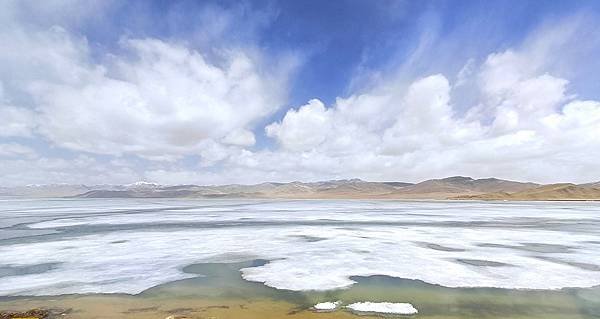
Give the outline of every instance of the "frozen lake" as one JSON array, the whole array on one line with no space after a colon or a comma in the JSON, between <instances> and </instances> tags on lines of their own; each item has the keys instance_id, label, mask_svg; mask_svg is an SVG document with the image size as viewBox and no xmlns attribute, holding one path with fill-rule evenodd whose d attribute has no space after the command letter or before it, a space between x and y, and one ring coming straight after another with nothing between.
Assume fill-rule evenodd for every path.
<instances>
[{"instance_id":1,"label":"frozen lake","mask_svg":"<svg viewBox=\"0 0 600 319\"><path fill-rule=\"evenodd\" d=\"M2 199L0 206L0 295L50 295L72 293L138 293L157 285L198 275L183 272L183 268L191 264L237 262L255 259L270 260L266 264L242 269L242 278L276 288L298 291L339 289L353 285L351 277L377 275L419 280L448 287L487 287L541 289L556 289L566 287L589 287L600 285L600 204L589 202L549 202L369 201L279 201L259 200L69 199Z\"/></svg>"}]
</instances>

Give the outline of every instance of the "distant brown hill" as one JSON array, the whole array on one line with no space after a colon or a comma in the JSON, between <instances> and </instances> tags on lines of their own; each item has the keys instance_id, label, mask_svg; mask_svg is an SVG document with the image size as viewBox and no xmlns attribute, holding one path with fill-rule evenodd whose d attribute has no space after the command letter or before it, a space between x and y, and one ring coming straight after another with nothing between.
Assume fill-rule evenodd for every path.
<instances>
[{"instance_id":1,"label":"distant brown hill","mask_svg":"<svg viewBox=\"0 0 600 319\"><path fill-rule=\"evenodd\" d=\"M591 184L576 185L569 183L562 183L560 184L555 184L545 185L512 193L504 191L475 195L463 195L455 197L455 199L469 199L492 200L600 200L600 188L586 186Z\"/></svg>"},{"instance_id":2,"label":"distant brown hill","mask_svg":"<svg viewBox=\"0 0 600 319\"><path fill-rule=\"evenodd\" d=\"M483 200L600 200L600 183L578 184L561 184L543 185L527 182L520 182L491 178L477 179L461 176L454 176L449 178L427 180L416 184L395 181L385 182L370 182L357 179L310 182L292 182L286 183L268 182L251 185L242 185L238 184L201 186L197 185L182 185L168 186L144 182L125 185L97 185L93 186L77 185L35 185L11 188L0 188L0 196L45 197L113 198L247 198L302 199L448 199Z\"/></svg>"},{"instance_id":3,"label":"distant brown hill","mask_svg":"<svg viewBox=\"0 0 600 319\"><path fill-rule=\"evenodd\" d=\"M532 188L538 187L540 184L518 182L493 178L479 179L474 179L469 177L457 176L440 179L434 179L425 181L402 189L397 191L397 195L403 198L431 198L444 199L453 197L459 195L475 195L493 192L503 191L512 193Z\"/></svg>"},{"instance_id":4,"label":"distant brown hill","mask_svg":"<svg viewBox=\"0 0 600 319\"><path fill-rule=\"evenodd\" d=\"M595 182L591 183L581 184L580 186L596 188L600 188L600 180L599 182Z\"/></svg>"}]
</instances>

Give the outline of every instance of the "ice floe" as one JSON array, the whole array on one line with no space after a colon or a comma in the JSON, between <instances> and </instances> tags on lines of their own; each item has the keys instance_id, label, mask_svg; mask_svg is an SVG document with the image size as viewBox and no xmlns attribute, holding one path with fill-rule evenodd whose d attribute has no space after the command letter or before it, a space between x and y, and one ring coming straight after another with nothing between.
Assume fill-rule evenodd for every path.
<instances>
[{"instance_id":1,"label":"ice floe","mask_svg":"<svg viewBox=\"0 0 600 319\"><path fill-rule=\"evenodd\" d=\"M338 301L334 301L336 302L324 302L318 303L313 306L314 309L318 311L332 311L336 309L340 304L342 302Z\"/></svg>"}]
</instances>

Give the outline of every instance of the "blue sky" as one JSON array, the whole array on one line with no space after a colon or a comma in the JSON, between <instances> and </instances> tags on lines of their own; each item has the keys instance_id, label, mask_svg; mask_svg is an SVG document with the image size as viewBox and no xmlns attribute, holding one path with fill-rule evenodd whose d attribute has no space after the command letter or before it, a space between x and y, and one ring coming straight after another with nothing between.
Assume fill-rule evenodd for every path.
<instances>
[{"instance_id":1,"label":"blue sky","mask_svg":"<svg viewBox=\"0 0 600 319\"><path fill-rule=\"evenodd\" d=\"M0 57L0 161L5 168L0 182L11 185L35 183L127 183L145 179L169 184L186 183L210 184L343 178L386 179L410 181L454 175L489 176L545 182L595 180L600 176L586 173L599 168L594 159L598 154L600 82L600 35L598 31L600 4L596 1L351 1L58 1L8 1L2 4L0 40L6 45Z\"/></svg>"},{"instance_id":2,"label":"blue sky","mask_svg":"<svg viewBox=\"0 0 600 319\"><path fill-rule=\"evenodd\" d=\"M256 46L266 54L273 55L296 53L305 59L295 75L290 90L289 104L299 105L316 96L329 104L338 96L347 94L353 76L362 69L382 72L401 63L415 49L422 33L433 32L441 47L448 50L438 61L426 60L421 67L456 73L469 58L485 58L489 52L518 45L540 24L585 12L597 12L600 6L596 1L581 1L574 3L567 1L414 1L309 1L140 1L118 2L109 8L103 16L80 22L72 31L85 36L101 54L118 50L118 42L124 35L130 37L152 37L186 42L190 47L204 49L208 46ZM213 21L202 21L214 14L232 15L236 19L226 32L208 43L194 38L194 34ZM437 52L436 44L432 44L431 53Z\"/></svg>"}]
</instances>

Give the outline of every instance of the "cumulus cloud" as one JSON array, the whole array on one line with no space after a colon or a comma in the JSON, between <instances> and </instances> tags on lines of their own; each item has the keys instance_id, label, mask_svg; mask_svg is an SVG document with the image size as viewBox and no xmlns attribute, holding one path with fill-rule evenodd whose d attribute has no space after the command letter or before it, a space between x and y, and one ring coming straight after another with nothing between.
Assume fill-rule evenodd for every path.
<instances>
[{"instance_id":1,"label":"cumulus cloud","mask_svg":"<svg viewBox=\"0 0 600 319\"><path fill-rule=\"evenodd\" d=\"M573 57L572 39L581 27L570 21L562 28L544 26L530 35L522 45L487 54L484 59L467 59L457 75L434 72L409 77L405 74L388 74L364 89L356 89L327 106L317 97L300 106L291 108L280 118L270 119L286 101L287 84L294 61L267 61L258 50L238 46L207 52L178 40L123 36L112 54L98 53L88 39L70 30L62 15L53 10L51 24L35 25L22 21L22 10L16 2L10 2L0 16L8 27L0 29L0 43L7 43L7 49L0 51L0 139L1 175L4 183L80 182L91 183L127 183L142 179L170 184L187 183L209 184L352 178L413 181L459 174L480 177L490 176L543 182L600 180L598 160L600 156L600 101L579 98L573 90L565 62L557 59L561 52ZM52 158L38 154L34 148L20 144L8 138L30 139L65 152L64 158ZM233 20L228 16L206 33L198 33L203 48L219 37L220 29L231 31ZM457 97L459 90L473 95L469 105ZM274 145L254 146L264 139L272 141Z\"/></svg>"},{"instance_id":2,"label":"cumulus cloud","mask_svg":"<svg viewBox=\"0 0 600 319\"><path fill-rule=\"evenodd\" d=\"M91 152L109 154L134 153L139 155L182 154L197 152L201 142L210 139L217 141L224 139L226 143L248 146L253 144L254 138L249 130L256 121L271 113L281 105L283 92L275 80L260 74L255 63L242 53L232 54L221 67L210 64L199 53L180 46L153 39L125 40L123 45L134 53L133 61L120 59L115 62L114 76L110 76L108 71L94 69L84 76L88 79L82 84L37 83L34 93L39 102L44 123L40 130L58 145Z\"/></svg>"},{"instance_id":3,"label":"cumulus cloud","mask_svg":"<svg viewBox=\"0 0 600 319\"><path fill-rule=\"evenodd\" d=\"M292 109L287 112L281 123L273 123L266 127L266 132L268 136L276 138L284 148L291 150L298 151L309 150L317 146L325 140L331 128L331 119L330 121L331 112L327 110L321 101L315 99L310 101L307 105L302 106L297 110Z\"/></svg>"},{"instance_id":4,"label":"cumulus cloud","mask_svg":"<svg viewBox=\"0 0 600 319\"><path fill-rule=\"evenodd\" d=\"M277 110L283 103L286 91L286 65L278 65L282 70L272 70L264 66L260 56L240 50L223 50L215 60L208 60L202 53L179 43L150 38L122 38L120 45L123 53L94 59L86 39L72 34L58 25L45 28L27 26L17 20L8 20L10 27L0 31L0 40L7 45L0 55L1 80L6 83L3 95L16 103L23 103L19 108L4 106L0 110L3 122L9 122L1 131L2 135L28 135L34 121L38 124L37 132L58 146L73 150L99 154L134 154L151 158L177 158L187 154L197 154L206 140L247 147L254 144L255 138L251 130L257 122Z\"/></svg>"},{"instance_id":5,"label":"cumulus cloud","mask_svg":"<svg viewBox=\"0 0 600 319\"><path fill-rule=\"evenodd\" d=\"M267 127L267 131L288 152L332 165L324 171L335 177L360 177L377 180L388 179L418 180L439 176L458 174L481 176L493 176L549 182L560 180L573 181L585 181L594 178L583 172L599 167L591 158L600 156L599 112L598 101L582 101L568 91L569 81L547 71L545 54L554 54L548 47L557 48L556 40L541 32L540 39L532 39L534 44L492 53L478 66L470 59L461 71L454 86L443 74L435 74L407 82L392 78L380 86L346 98L339 98L334 105L324 107L317 101L288 112L282 120ZM452 97L455 88L474 83L470 88L479 96L478 103L467 108L466 112L456 112ZM345 145L350 152L338 153L331 151ZM311 141L308 147L289 147L302 144L297 141ZM349 137L350 143L343 145L341 137Z\"/></svg>"}]
</instances>

